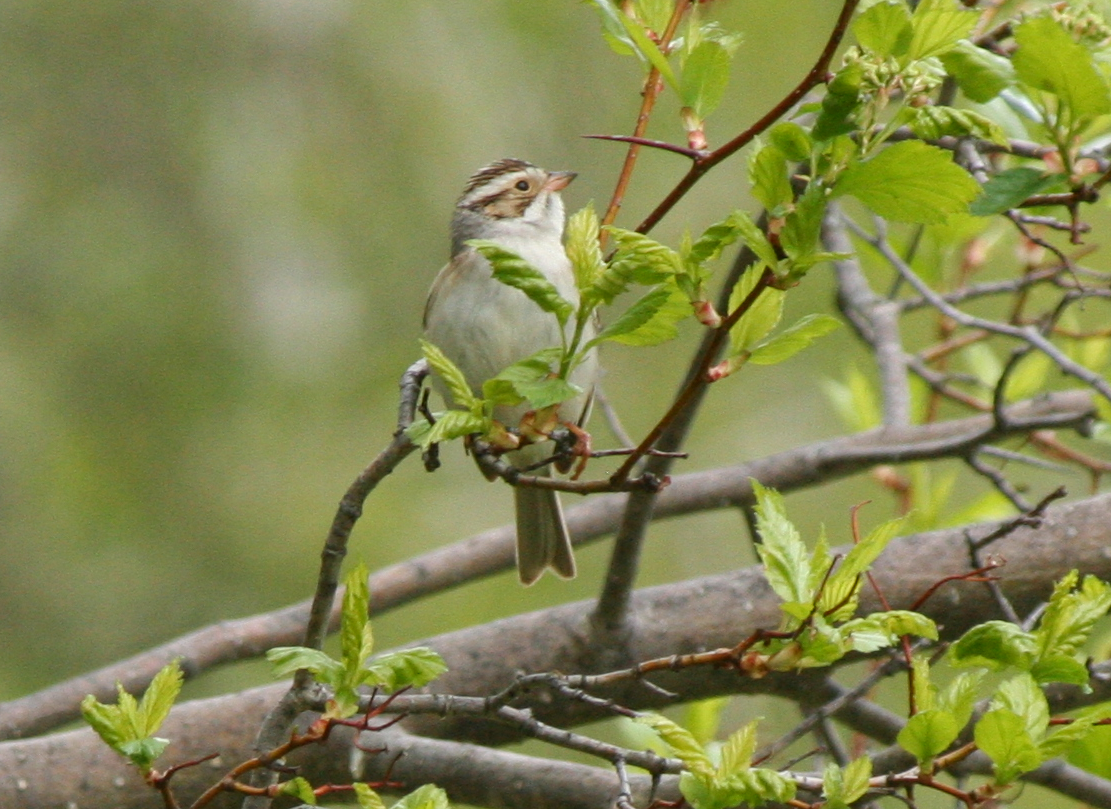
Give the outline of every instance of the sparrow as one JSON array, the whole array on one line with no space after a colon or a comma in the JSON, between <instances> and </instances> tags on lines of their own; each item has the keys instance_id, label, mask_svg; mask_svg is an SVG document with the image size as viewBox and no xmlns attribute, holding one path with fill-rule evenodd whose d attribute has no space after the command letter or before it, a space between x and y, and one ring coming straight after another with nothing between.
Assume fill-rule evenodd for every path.
<instances>
[{"instance_id":1,"label":"sparrow","mask_svg":"<svg viewBox=\"0 0 1111 809\"><path fill-rule=\"evenodd\" d=\"M490 240L521 257L546 277L575 308L580 301L574 274L562 241L565 217L561 193L576 176L575 172L545 170L521 159L505 158L485 166L471 176L455 206L451 227L451 258L433 282L426 304L423 321L425 337L458 366L476 395L481 395L481 385L510 365L544 349L561 345L562 338L557 320L521 292L494 279L488 261L466 242L476 239ZM515 486L517 568L522 584L532 584L549 568L564 579L574 578L576 571L570 538L556 491ZM588 415L599 368L593 350L572 372L569 380L583 392L559 406L559 420L580 426ZM552 441L527 445L505 456L518 468L529 467L551 456ZM531 407L527 404L494 407L494 419L515 428ZM447 388L436 380L436 388L450 404ZM595 335L593 323L584 332L584 342ZM574 323L568 322L566 335L569 340ZM548 466L534 474L550 475Z\"/></svg>"}]
</instances>

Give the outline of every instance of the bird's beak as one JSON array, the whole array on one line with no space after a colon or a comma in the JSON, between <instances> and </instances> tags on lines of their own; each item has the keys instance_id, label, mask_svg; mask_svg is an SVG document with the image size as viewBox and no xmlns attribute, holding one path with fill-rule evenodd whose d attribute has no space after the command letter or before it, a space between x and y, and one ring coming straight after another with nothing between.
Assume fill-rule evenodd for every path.
<instances>
[{"instance_id":1,"label":"bird's beak","mask_svg":"<svg viewBox=\"0 0 1111 809\"><path fill-rule=\"evenodd\" d=\"M577 175L577 172L567 171L559 171L555 172L551 172L547 181L544 186L544 190L552 192L557 192L562 190L574 180Z\"/></svg>"}]
</instances>

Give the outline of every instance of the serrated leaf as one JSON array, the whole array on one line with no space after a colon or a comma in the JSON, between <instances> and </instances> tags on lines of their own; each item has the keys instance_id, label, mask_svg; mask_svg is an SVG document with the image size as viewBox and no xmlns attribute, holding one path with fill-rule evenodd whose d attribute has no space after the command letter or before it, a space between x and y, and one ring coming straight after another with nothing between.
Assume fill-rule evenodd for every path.
<instances>
[{"instance_id":1,"label":"serrated leaf","mask_svg":"<svg viewBox=\"0 0 1111 809\"><path fill-rule=\"evenodd\" d=\"M852 63L841 68L827 86L827 92L822 100L819 114L811 131L812 138L816 141L829 141L853 131L856 127L854 116L861 103L861 86L863 78L863 66L858 63Z\"/></svg>"},{"instance_id":2,"label":"serrated leaf","mask_svg":"<svg viewBox=\"0 0 1111 809\"><path fill-rule=\"evenodd\" d=\"M562 327L574 313L573 305L560 295L554 284L540 271L516 254L505 249L495 241L476 239L465 242L485 257L492 267L493 277L501 283L519 290L544 311L553 314Z\"/></svg>"},{"instance_id":3,"label":"serrated leaf","mask_svg":"<svg viewBox=\"0 0 1111 809\"><path fill-rule=\"evenodd\" d=\"M919 712L910 718L897 737L897 743L917 759L920 765L925 766L936 756L946 750L958 736L960 728L955 718L949 712L938 709L933 709Z\"/></svg>"},{"instance_id":4,"label":"serrated leaf","mask_svg":"<svg viewBox=\"0 0 1111 809\"><path fill-rule=\"evenodd\" d=\"M1030 196L1040 193L1062 181L1064 176L1058 174L1046 175L1037 169L1030 167L1018 167L1001 172L994 176L983 186L981 195L973 201L968 211L975 216L991 216L1016 207Z\"/></svg>"},{"instance_id":5,"label":"serrated leaf","mask_svg":"<svg viewBox=\"0 0 1111 809\"><path fill-rule=\"evenodd\" d=\"M721 751L720 764L717 770L717 779L727 779L749 769L751 765L751 759L755 752L757 740L756 731L759 720L753 720L732 733L722 746Z\"/></svg>"},{"instance_id":6,"label":"serrated leaf","mask_svg":"<svg viewBox=\"0 0 1111 809\"><path fill-rule=\"evenodd\" d=\"M320 683L336 686L342 682L344 670L342 664L322 651L305 647L276 647L267 651L266 658L273 665L273 677L283 677L302 669L308 669Z\"/></svg>"},{"instance_id":7,"label":"serrated leaf","mask_svg":"<svg viewBox=\"0 0 1111 809\"><path fill-rule=\"evenodd\" d=\"M622 344L636 346L654 346L678 337L677 324L693 314L690 302L675 284L669 283L662 287L667 290L668 294L659 307L648 320L630 331L611 335L606 339Z\"/></svg>"},{"instance_id":8,"label":"serrated leaf","mask_svg":"<svg viewBox=\"0 0 1111 809\"><path fill-rule=\"evenodd\" d=\"M574 271L577 289L583 290L593 285L601 276L605 269L605 265L599 241L599 221L591 202L568 218L565 233L565 249Z\"/></svg>"},{"instance_id":9,"label":"serrated leaf","mask_svg":"<svg viewBox=\"0 0 1111 809\"><path fill-rule=\"evenodd\" d=\"M1014 36L1017 48L1013 58L1013 64L1019 78L1029 86L1055 94L1073 121L1088 120L1097 116L1111 113L1111 96L1107 80L1096 66L1092 55L1082 44L1078 43L1051 16L1030 17L1016 27Z\"/></svg>"},{"instance_id":10,"label":"serrated leaf","mask_svg":"<svg viewBox=\"0 0 1111 809\"><path fill-rule=\"evenodd\" d=\"M181 690L183 677L177 658L160 670L153 678L137 707L137 713L140 736L152 736L159 728L168 715Z\"/></svg>"},{"instance_id":11,"label":"serrated leaf","mask_svg":"<svg viewBox=\"0 0 1111 809\"><path fill-rule=\"evenodd\" d=\"M956 0L922 0L918 5L911 19L912 33L903 63L906 64L910 62L944 54L953 48L958 41L966 37L974 28L979 16L978 12L963 8Z\"/></svg>"},{"instance_id":12,"label":"serrated leaf","mask_svg":"<svg viewBox=\"0 0 1111 809\"><path fill-rule=\"evenodd\" d=\"M676 291L674 286L667 285L655 288L639 299L608 326L603 329L594 339L588 342L585 348L610 340L615 340L620 337L626 337L640 329L652 320L668 302Z\"/></svg>"},{"instance_id":13,"label":"serrated leaf","mask_svg":"<svg viewBox=\"0 0 1111 809\"><path fill-rule=\"evenodd\" d=\"M357 671L363 662L373 649L373 642L368 618L369 604L368 571L365 565L360 562L345 578L345 591L342 603L340 638L341 658L345 668L350 675Z\"/></svg>"},{"instance_id":14,"label":"serrated leaf","mask_svg":"<svg viewBox=\"0 0 1111 809\"><path fill-rule=\"evenodd\" d=\"M378 686L389 692L393 692L406 687L422 687L447 671L447 665L441 656L427 647L415 647L395 652L385 653L367 662L362 680L363 684Z\"/></svg>"},{"instance_id":15,"label":"serrated leaf","mask_svg":"<svg viewBox=\"0 0 1111 809\"><path fill-rule=\"evenodd\" d=\"M737 211L729 218L739 233L740 237L758 258L760 263L746 271L746 275L751 274L759 269L761 264L775 270L779 261L774 249L765 235L744 211Z\"/></svg>"},{"instance_id":16,"label":"serrated leaf","mask_svg":"<svg viewBox=\"0 0 1111 809\"><path fill-rule=\"evenodd\" d=\"M1050 655L1035 662L1030 671L1035 680L1040 684L1061 683L1076 685L1082 687L1088 686L1091 675L1086 665L1072 657L1061 655Z\"/></svg>"},{"instance_id":17,"label":"serrated leaf","mask_svg":"<svg viewBox=\"0 0 1111 809\"><path fill-rule=\"evenodd\" d=\"M1075 743L1087 737L1093 731L1093 724L1099 720L1098 714L1092 714L1076 717L1071 724L1061 726L1040 742L1038 751L1043 760L1067 755Z\"/></svg>"},{"instance_id":18,"label":"serrated leaf","mask_svg":"<svg viewBox=\"0 0 1111 809\"><path fill-rule=\"evenodd\" d=\"M1025 670L1031 666L1037 647L1036 639L1029 633L1009 622L993 620L974 626L949 648L947 655L950 664L957 667L974 666L997 670L1012 666Z\"/></svg>"},{"instance_id":19,"label":"serrated leaf","mask_svg":"<svg viewBox=\"0 0 1111 809\"><path fill-rule=\"evenodd\" d=\"M788 328L761 342L753 349L748 361L760 365L770 365L785 361L808 346L815 340L839 327L841 323L837 318L823 314L811 314L805 316Z\"/></svg>"},{"instance_id":20,"label":"serrated leaf","mask_svg":"<svg viewBox=\"0 0 1111 809\"><path fill-rule=\"evenodd\" d=\"M470 412L459 410L451 410L440 414L435 424L431 425L426 429L417 427L418 423L413 425L407 433L410 439L421 447L426 448L435 443L445 442L477 433L483 434L487 432L490 426L490 420Z\"/></svg>"},{"instance_id":21,"label":"serrated leaf","mask_svg":"<svg viewBox=\"0 0 1111 809\"><path fill-rule=\"evenodd\" d=\"M756 546L765 568L765 574L773 590L786 602L809 602L812 595L809 588L810 574L810 558L797 530L787 517L782 495L773 489L766 488L753 478L751 482L757 503L755 509L758 532L762 541Z\"/></svg>"},{"instance_id":22,"label":"serrated leaf","mask_svg":"<svg viewBox=\"0 0 1111 809\"><path fill-rule=\"evenodd\" d=\"M824 614L836 608L836 612L829 616L830 620L843 620L849 617L855 612L858 596L852 594L858 591L858 579L871 565L895 536L904 523L904 518L896 518L877 526L863 539L852 547L835 571L828 579L818 602L818 610Z\"/></svg>"},{"instance_id":23,"label":"serrated leaf","mask_svg":"<svg viewBox=\"0 0 1111 809\"><path fill-rule=\"evenodd\" d=\"M427 340L421 339L420 344L424 356L431 368L444 382L448 389L452 401L455 406L468 410L473 408L477 400L462 371L447 356L441 349Z\"/></svg>"},{"instance_id":24,"label":"serrated leaf","mask_svg":"<svg viewBox=\"0 0 1111 809\"><path fill-rule=\"evenodd\" d=\"M861 46L880 56L897 56L905 52L910 42L912 31L910 17L905 4L901 2L879 2L863 11L855 20L852 27L854 35Z\"/></svg>"},{"instance_id":25,"label":"serrated leaf","mask_svg":"<svg viewBox=\"0 0 1111 809\"><path fill-rule=\"evenodd\" d=\"M946 70L956 81L962 92L970 99L979 103L987 103L997 96L1003 90L1015 82L1016 76L1014 68L1010 60L975 45L967 40L961 40L949 51L940 57Z\"/></svg>"},{"instance_id":26,"label":"serrated leaf","mask_svg":"<svg viewBox=\"0 0 1111 809\"><path fill-rule=\"evenodd\" d=\"M540 409L572 399L582 393L581 388L557 376L551 367L559 358L559 350L545 349L503 369L493 381L507 383L535 409ZM500 394L501 388L491 386L492 391ZM503 395L502 398L511 398Z\"/></svg>"},{"instance_id":27,"label":"serrated leaf","mask_svg":"<svg viewBox=\"0 0 1111 809\"><path fill-rule=\"evenodd\" d=\"M921 655L916 655L912 660L912 673L913 689L915 706L918 711L927 711L936 707L937 689L931 681L929 660Z\"/></svg>"},{"instance_id":28,"label":"serrated leaf","mask_svg":"<svg viewBox=\"0 0 1111 809\"><path fill-rule=\"evenodd\" d=\"M685 265L701 265L717 259L724 249L746 233L751 233L751 221L743 211L737 210L721 221L707 228L695 243L683 252Z\"/></svg>"},{"instance_id":29,"label":"serrated leaf","mask_svg":"<svg viewBox=\"0 0 1111 809\"><path fill-rule=\"evenodd\" d=\"M382 799L378 794L369 784L361 782L356 782L351 785L354 792L360 809L386 809Z\"/></svg>"},{"instance_id":30,"label":"serrated leaf","mask_svg":"<svg viewBox=\"0 0 1111 809\"><path fill-rule=\"evenodd\" d=\"M851 761L844 767L843 782L843 792L842 797L845 802L850 804L860 799L869 789L869 782L872 775L872 761L869 756L865 755Z\"/></svg>"},{"instance_id":31,"label":"serrated leaf","mask_svg":"<svg viewBox=\"0 0 1111 809\"><path fill-rule=\"evenodd\" d=\"M117 706L100 703L93 695L88 695L81 701L80 708L83 718L105 743L116 750L131 736L131 729L128 723L124 721Z\"/></svg>"},{"instance_id":32,"label":"serrated leaf","mask_svg":"<svg viewBox=\"0 0 1111 809\"><path fill-rule=\"evenodd\" d=\"M980 186L967 172L952 161L951 152L917 141L906 141L891 145L869 160L852 164L842 173L833 189L833 197L848 195L854 196L879 215L894 221L922 224L943 223L950 215L967 212L968 203L980 193Z\"/></svg>"},{"instance_id":33,"label":"serrated leaf","mask_svg":"<svg viewBox=\"0 0 1111 809\"><path fill-rule=\"evenodd\" d=\"M1034 769L1041 764L1042 758L1035 744L1026 731L1024 720L1007 709L997 709L986 714L975 724L974 739L978 747L993 761L996 781L1000 784L1009 784L1023 773Z\"/></svg>"},{"instance_id":34,"label":"serrated leaf","mask_svg":"<svg viewBox=\"0 0 1111 809\"><path fill-rule=\"evenodd\" d=\"M278 787L279 794L288 795L295 797L303 803L311 805L317 805L317 799L310 782L303 777L298 776L283 783Z\"/></svg>"},{"instance_id":35,"label":"serrated leaf","mask_svg":"<svg viewBox=\"0 0 1111 809\"><path fill-rule=\"evenodd\" d=\"M789 204L793 201L793 192L788 174L788 166L786 157L775 145L768 145L754 152L749 162L748 170L753 195L767 210L772 211Z\"/></svg>"},{"instance_id":36,"label":"serrated leaf","mask_svg":"<svg viewBox=\"0 0 1111 809\"><path fill-rule=\"evenodd\" d=\"M1094 576L1089 575L1085 577L1079 589L1075 589L1079 573L1074 569L1058 582L1048 605L1034 633L1039 658L1055 655L1074 655L1086 641L1095 623L1111 609L1111 587Z\"/></svg>"},{"instance_id":37,"label":"serrated leaf","mask_svg":"<svg viewBox=\"0 0 1111 809\"><path fill-rule=\"evenodd\" d=\"M684 105L692 109L699 118L709 116L717 108L721 101L728 83L731 58L726 48L717 41L704 40L693 49L685 61L680 79L679 95Z\"/></svg>"},{"instance_id":38,"label":"serrated leaf","mask_svg":"<svg viewBox=\"0 0 1111 809\"><path fill-rule=\"evenodd\" d=\"M877 393L869 380L856 366L851 366L848 371L846 381L842 383L834 380L824 380L824 388L838 414L846 425L855 432L862 432L880 426L882 419Z\"/></svg>"},{"instance_id":39,"label":"serrated leaf","mask_svg":"<svg viewBox=\"0 0 1111 809\"><path fill-rule=\"evenodd\" d=\"M677 758L684 762L693 774L709 779L713 779L714 769L705 751L690 732L662 715L649 713L636 715L634 721L652 728L667 744Z\"/></svg>"},{"instance_id":40,"label":"serrated leaf","mask_svg":"<svg viewBox=\"0 0 1111 809\"><path fill-rule=\"evenodd\" d=\"M666 281L682 270L682 264L678 253L645 235L613 226L606 226L605 230L612 235L617 245L614 254L601 275L591 286L583 290L582 295L584 304L591 305L598 303L609 304L633 283L652 285Z\"/></svg>"},{"instance_id":41,"label":"serrated leaf","mask_svg":"<svg viewBox=\"0 0 1111 809\"><path fill-rule=\"evenodd\" d=\"M765 287L747 310L730 330L730 345L727 356L733 357L749 350L765 337L778 323L782 315L785 294L783 290ZM738 280L730 295L729 302L729 313L734 312L754 292L763 275L754 267L750 267Z\"/></svg>"},{"instance_id":42,"label":"serrated leaf","mask_svg":"<svg viewBox=\"0 0 1111 809\"><path fill-rule=\"evenodd\" d=\"M432 784L426 784L405 796L395 803L391 809L450 809L450 804L446 791Z\"/></svg>"}]
</instances>

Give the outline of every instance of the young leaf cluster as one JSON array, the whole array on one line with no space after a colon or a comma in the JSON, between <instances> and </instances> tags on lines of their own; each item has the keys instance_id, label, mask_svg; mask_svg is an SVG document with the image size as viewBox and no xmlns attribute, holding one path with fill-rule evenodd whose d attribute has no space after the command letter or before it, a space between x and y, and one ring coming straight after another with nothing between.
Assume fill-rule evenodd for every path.
<instances>
[{"instance_id":1,"label":"young leaf cluster","mask_svg":"<svg viewBox=\"0 0 1111 809\"><path fill-rule=\"evenodd\" d=\"M766 641L764 646L765 666L770 670L789 670L830 665L852 651L867 653L894 645L906 634L935 640L938 636L936 625L927 617L910 611L892 610L855 618L862 576L895 535L902 520L894 520L880 525L859 542L839 561L831 557L825 534L820 535L813 552L808 549L786 514L782 495L752 480L757 502L757 529L761 538L758 548L769 584L782 601L783 622L781 629L789 638Z\"/></svg>"},{"instance_id":2,"label":"young leaf cluster","mask_svg":"<svg viewBox=\"0 0 1111 809\"><path fill-rule=\"evenodd\" d=\"M680 791L688 803L696 809L720 809L740 805L756 806L770 802L786 803L794 798L796 790L795 782L773 770L753 767L752 758L756 748L756 729L759 720L754 720L733 733L720 747L718 765L714 765L709 753L691 732L667 718L657 714L645 714L637 717L637 721L652 728L687 769L680 776Z\"/></svg>"},{"instance_id":3,"label":"young leaf cluster","mask_svg":"<svg viewBox=\"0 0 1111 809\"><path fill-rule=\"evenodd\" d=\"M373 634L368 616L369 598L366 566L360 563L346 576L340 632L341 656L338 660L320 650L304 647L276 647L267 652L267 659L273 664L275 676L282 677L303 669L310 671L317 682L330 688L332 693L323 718L346 719L358 711L359 696L358 688L369 685L392 693L402 688L423 686L446 671L446 665L440 656L426 647L417 647L381 655L368 660L373 651Z\"/></svg>"},{"instance_id":4,"label":"young leaf cluster","mask_svg":"<svg viewBox=\"0 0 1111 809\"><path fill-rule=\"evenodd\" d=\"M183 677L179 664L175 659L156 674L141 700L137 700L117 683L118 702L114 705L100 703L90 694L82 700L81 711L85 720L107 745L125 757L145 774L149 773L155 761L170 742L154 735L168 715L180 691Z\"/></svg>"}]
</instances>

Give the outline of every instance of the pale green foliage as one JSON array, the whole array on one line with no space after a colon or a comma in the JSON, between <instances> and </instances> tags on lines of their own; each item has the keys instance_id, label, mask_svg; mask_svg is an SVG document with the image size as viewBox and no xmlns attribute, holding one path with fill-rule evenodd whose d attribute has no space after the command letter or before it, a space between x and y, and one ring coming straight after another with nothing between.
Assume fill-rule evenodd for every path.
<instances>
[{"instance_id":1,"label":"pale green foliage","mask_svg":"<svg viewBox=\"0 0 1111 809\"><path fill-rule=\"evenodd\" d=\"M328 701L325 717L342 719L357 713L359 698L358 689L362 686L371 686L393 692L403 688L423 686L446 671L446 665L439 655L424 647L416 647L382 655L367 661L373 650L373 637L368 615L369 599L366 567L361 562L346 577L340 631L341 657L338 661L320 650L303 647L277 647L267 652L267 659L273 664L275 677L285 676L302 669L310 671L319 683L331 688L332 696Z\"/></svg>"},{"instance_id":2,"label":"pale green foliage","mask_svg":"<svg viewBox=\"0 0 1111 809\"><path fill-rule=\"evenodd\" d=\"M863 756L850 762L842 769L834 762L829 762L823 774L823 795L826 799L824 805L825 809L847 809L849 805L860 799L867 792L872 772L872 760L867 756Z\"/></svg>"},{"instance_id":3,"label":"pale green foliage","mask_svg":"<svg viewBox=\"0 0 1111 809\"><path fill-rule=\"evenodd\" d=\"M157 673L139 702L117 683L118 700L116 705L102 704L90 694L82 700L81 711L85 720L111 748L127 758L145 774L170 742L154 736L168 715L180 691L184 675L175 659Z\"/></svg>"}]
</instances>

